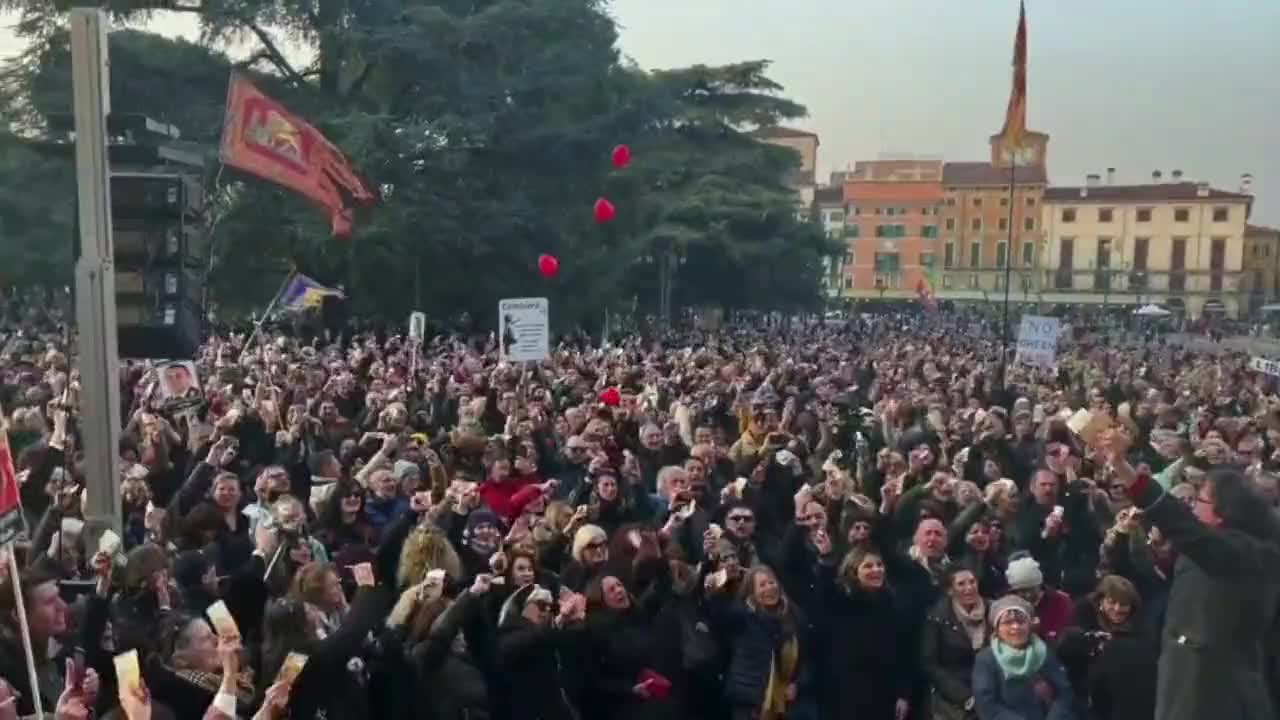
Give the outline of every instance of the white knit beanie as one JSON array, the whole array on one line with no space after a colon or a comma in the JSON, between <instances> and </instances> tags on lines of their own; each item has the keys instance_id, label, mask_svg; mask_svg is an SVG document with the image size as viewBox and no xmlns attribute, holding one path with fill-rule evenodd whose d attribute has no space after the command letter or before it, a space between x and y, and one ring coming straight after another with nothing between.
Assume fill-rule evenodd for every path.
<instances>
[{"instance_id":1,"label":"white knit beanie","mask_svg":"<svg viewBox=\"0 0 1280 720\"><path fill-rule=\"evenodd\" d=\"M1027 589L1040 587L1043 583L1043 574L1037 561L1028 555L1010 560L1005 573L1007 582L1011 590Z\"/></svg>"}]
</instances>

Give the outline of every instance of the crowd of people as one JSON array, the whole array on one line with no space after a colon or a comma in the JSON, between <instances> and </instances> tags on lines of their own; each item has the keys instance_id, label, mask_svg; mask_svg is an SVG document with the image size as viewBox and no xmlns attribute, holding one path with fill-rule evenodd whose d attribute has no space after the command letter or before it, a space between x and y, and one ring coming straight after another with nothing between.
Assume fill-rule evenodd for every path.
<instances>
[{"instance_id":1,"label":"crowd of people","mask_svg":"<svg viewBox=\"0 0 1280 720\"><path fill-rule=\"evenodd\" d=\"M52 717L457 720L836 720L1263 720L1280 712L1280 402L1275 378L1250 371L1244 357L1196 354L1152 339L1129 347L1063 339L1053 369L1010 364L1004 381L990 323L959 313L928 316L871 315L846 322L678 331L601 345L570 338L541 363L503 363L493 337L439 334L419 344L385 330L319 337L225 333L209 339L194 363L200 401L164 399L156 367L128 362L121 367L120 534L86 520L78 372L61 332L38 324L8 338L1 359L5 418L30 532L12 548L22 572L0 586L0 720L44 711ZM28 672L23 636L30 641L35 673Z\"/></svg>"}]
</instances>

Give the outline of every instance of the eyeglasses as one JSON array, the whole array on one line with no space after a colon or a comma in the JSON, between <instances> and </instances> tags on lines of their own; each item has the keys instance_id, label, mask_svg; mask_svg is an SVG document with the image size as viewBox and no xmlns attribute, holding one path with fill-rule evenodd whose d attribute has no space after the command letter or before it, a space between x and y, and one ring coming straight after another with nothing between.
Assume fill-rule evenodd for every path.
<instances>
[{"instance_id":1,"label":"eyeglasses","mask_svg":"<svg viewBox=\"0 0 1280 720\"><path fill-rule=\"evenodd\" d=\"M1001 626L1011 626L1015 627L1028 625L1030 621L1028 617L1020 613L1009 612L1001 617L998 624Z\"/></svg>"},{"instance_id":2,"label":"eyeglasses","mask_svg":"<svg viewBox=\"0 0 1280 720\"><path fill-rule=\"evenodd\" d=\"M731 515L726 518L728 522L737 523L753 523L755 520L754 516L750 515Z\"/></svg>"},{"instance_id":3,"label":"eyeglasses","mask_svg":"<svg viewBox=\"0 0 1280 720\"><path fill-rule=\"evenodd\" d=\"M606 548L606 543L602 541L595 541L587 543L584 547L584 549L589 550L600 550Z\"/></svg>"}]
</instances>

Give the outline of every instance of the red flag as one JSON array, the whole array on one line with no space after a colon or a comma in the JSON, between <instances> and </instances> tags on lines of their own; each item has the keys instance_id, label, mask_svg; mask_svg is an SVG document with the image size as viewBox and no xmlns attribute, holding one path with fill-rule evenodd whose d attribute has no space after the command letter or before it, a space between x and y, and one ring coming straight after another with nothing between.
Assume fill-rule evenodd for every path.
<instances>
[{"instance_id":1,"label":"red flag","mask_svg":"<svg viewBox=\"0 0 1280 720\"><path fill-rule=\"evenodd\" d=\"M1021 147L1026 132L1027 90L1026 66L1027 62L1027 32L1025 10L1025 2L1020 4L1020 14L1016 33L1013 60L1013 83L1002 134L1005 139L1005 147L1016 148Z\"/></svg>"},{"instance_id":2,"label":"red flag","mask_svg":"<svg viewBox=\"0 0 1280 720\"><path fill-rule=\"evenodd\" d=\"M19 491L11 449L8 440L8 424L3 414L3 408L0 408L0 544L6 544L19 534L24 526L21 514Z\"/></svg>"},{"instance_id":3,"label":"red flag","mask_svg":"<svg viewBox=\"0 0 1280 720\"><path fill-rule=\"evenodd\" d=\"M922 276L917 282L916 291L919 301L929 309L936 307L936 300L934 297L933 292L930 286Z\"/></svg>"},{"instance_id":4,"label":"red flag","mask_svg":"<svg viewBox=\"0 0 1280 720\"><path fill-rule=\"evenodd\" d=\"M233 72L230 81L219 159L225 164L290 189L326 209L330 213L334 236L345 237L350 234L355 208L373 206L380 198L375 188L356 173L345 156L315 128L261 92L241 74Z\"/></svg>"}]
</instances>

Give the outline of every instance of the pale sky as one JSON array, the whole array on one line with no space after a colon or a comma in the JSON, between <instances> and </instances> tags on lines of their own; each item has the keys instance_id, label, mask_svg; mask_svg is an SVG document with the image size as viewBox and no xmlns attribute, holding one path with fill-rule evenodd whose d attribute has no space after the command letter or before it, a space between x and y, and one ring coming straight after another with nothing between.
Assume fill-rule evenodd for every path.
<instances>
[{"instance_id":1,"label":"pale sky","mask_svg":"<svg viewBox=\"0 0 1280 720\"><path fill-rule=\"evenodd\" d=\"M1274 0L1028 0L1029 56L1029 126L1050 134L1049 174L1056 184L1083 184L1085 174L1117 167L1117 183L1149 182L1151 171L1181 169L1186 177L1234 191L1243 172L1254 174L1254 223L1280 226L1280 1ZM820 134L819 176L886 151L938 155L954 161L987 159L986 137L1000 129L1009 91L1012 44L1017 15L1017 0L612 0L613 11L621 26L621 49L647 69L762 58L774 60L772 74L789 97L807 106L811 116L797 125ZM152 29L167 34L194 34L189 16L159 16ZM0 28L0 58L17 44Z\"/></svg>"}]
</instances>

